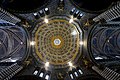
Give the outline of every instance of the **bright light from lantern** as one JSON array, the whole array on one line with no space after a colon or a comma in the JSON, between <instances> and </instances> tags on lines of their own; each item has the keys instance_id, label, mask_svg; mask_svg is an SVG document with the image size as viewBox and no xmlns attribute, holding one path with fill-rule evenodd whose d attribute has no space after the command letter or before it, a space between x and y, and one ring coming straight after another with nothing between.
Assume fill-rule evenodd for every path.
<instances>
[{"instance_id":1,"label":"bright light from lantern","mask_svg":"<svg viewBox=\"0 0 120 80\"><path fill-rule=\"evenodd\" d=\"M49 62L46 62L45 65L45 67L49 67Z\"/></svg>"},{"instance_id":2,"label":"bright light from lantern","mask_svg":"<svg viewBox=\"0 0 120 80\"><path fill-rule=\"evenodd\" d=\"M70 62L68 62L68 65L71 67L73 67L73 64Z\"/></svg>"},{"instance_id":3,"label":"bright light from lantern","mask_svg":"<svg viewBox=\"0 0 120 80\"><path fill-rule=\"evenodd\" d=\"M30 44L30 45L34 46L35 45L35 41L31 41Z\"/></svg>"},{"instance_id":4,"label":"bright light from lantern","mask_svg":"<svg viewBox=\"0 0 120 80\"><path fill-rule=\"evenodd\" d=\"M44 20L45 23L48 23L49 21L46 17Z\"/></svg>"},{"instance_id":5,"label":"bright light from lantern","mask_svg":"<svg viewBox=\"0 0 120 80\"><path fill-rule=\"evenodd\" d=\"M74 35L78 35L77 34L76 30L72 30L74 31L70 34Z\"/></svg>"},{"instance_id":6,"label":"bright light from lantern","mask_svg":"<svg viewBox=\"0 0 120 80\"><path fill-rule=\"evenodd\" d=\"M69 21L69 23L72 23L74 21L72 17Z\"/></svg>"},{"instance_id":7,"label":"bright light from lantern","mask_svg":"<svg viewBox=\"0 0 120 80\"><path fill-rule=\"evenodd\" d=\"M79 44L82 45L85 43L82 41L81 40Z\"/></svg>"}]
</instances>

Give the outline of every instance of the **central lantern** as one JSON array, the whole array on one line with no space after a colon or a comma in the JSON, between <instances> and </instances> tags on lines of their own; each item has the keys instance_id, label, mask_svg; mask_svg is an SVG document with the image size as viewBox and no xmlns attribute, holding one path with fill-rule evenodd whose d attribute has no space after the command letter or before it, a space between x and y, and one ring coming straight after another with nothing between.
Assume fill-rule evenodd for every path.
<instances>
[{"instance_id":1,"label":"central lantern","mask_svg":"<svg viewBox=\"0 0 120 80\"><path fill-rule=\"evenodd\" d=\"M47 23L38 23L37 25L33 31L33 40L35 41L34 52L35 57L37 57L37 58L41 63L41 61L45 63L45 62L49 62L52 65L64 65L69 63L67 62L74 61L79 54L80 56L80 44L79 44L81 39L81 35L79 30L75 24L69 23L69 21L62 19L54 19L52 20L51 20Z\"/></svg>"}]
</instances>

